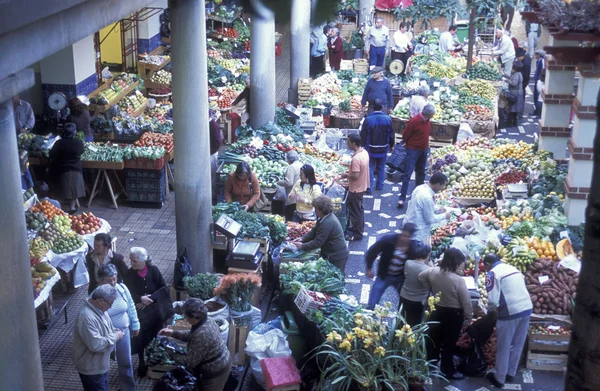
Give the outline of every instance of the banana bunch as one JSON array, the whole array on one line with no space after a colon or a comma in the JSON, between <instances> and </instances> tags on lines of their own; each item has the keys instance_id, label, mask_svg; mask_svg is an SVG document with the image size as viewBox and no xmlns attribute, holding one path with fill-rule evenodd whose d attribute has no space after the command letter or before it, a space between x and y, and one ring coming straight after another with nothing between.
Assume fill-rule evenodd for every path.
<instances>
[{"instance_id":1,"label":"banana bunch","mask_svg":"<svg viewBox=\"0 0 600 391\"><path fill-rule=\"evenodd\" d=\"M527 243L524 239L520 238L514 238L506 245L507 255L502 259L507 263L515 267L520 271L524 273L528 265L532 263L538 259L538 255L535 251L530 249Z\"/></svg>"},{"instance_id":2,"label":"banana bunch","mask_svg":"<svg viewBox=\"0 0 600 391\"><path fill-rule=\"evenodd\" d=\"M431 61L426 66L426 72L433 78L439 79L448 78L454 78L458 76L458 71L445 66L440 63Z\"/></svg>"},{"instance_id":3,"label":"banana bunch","mask_svg":"<svg viewBox=\"0 0 600 391\"><path fill-rule=\"evenodd\" d=\"M481 80L467 80L460 88L461 92L463 92L467 95L480 96L488 99L493 100L497 94L496 88L487 81Z\"/></svg>"},{"instance_id":4,"label":"banana bunch","mask_svg":"<svg viewBox=\"0 0 600 391\"><path fill-rule=\"evenodd\" d=\"M30 245L29 250L29 254L30 258L37 259L42 259L51 248L51 243L43 239L38 237L33 240Z\"/></svg>"}]
</instances>

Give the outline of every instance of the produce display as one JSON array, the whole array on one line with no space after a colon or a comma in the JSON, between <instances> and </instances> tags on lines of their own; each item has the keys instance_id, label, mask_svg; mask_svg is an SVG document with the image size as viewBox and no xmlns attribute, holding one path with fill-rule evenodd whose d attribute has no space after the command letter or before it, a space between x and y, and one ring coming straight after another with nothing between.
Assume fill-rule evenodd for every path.
<instances>
[{"instance_id":1,"label":"produce display","mask_svg":"<svg viewBox=\"0 0 600 391\"><path fill-rule=\"evenodd\" d=\"M123 99L121 99L118 103L120 110L124 111L131 115L137 111L146 104L146 98L138 89Z\"/></svg>"},{"instance_id":2,"label":"produce display","mask_svg":"<svg viewBox=\"0 0 600 391\"><path fill-rule=\"evenodd\" d=\"M302 223L287 222L287 235L288 241L293 241L303 236L309 232L313 228L316 223L315 221L306 221Z\"/></svg>"},{"instance_id":3,"label":"produce display","mask_svg":"<svg viewBox=\"0 0 600 391\"><path fill-rule=\"evenodd\" d=\"M134 146L143 147L161 146L167 151L174 151L174 144L173 135L169 134L151 133L147 132L142 135L138 141L134 142Z\"/></svg>"},{"instance_id":4,"label":"produce display","mask_svg":"<svg viewBox=\"0 0 600 391\"><path fill-rule=\"evenodd\" d=\"M86 143L84 152L81 157L82 161L93 161L116 162L123 162L123 155L124 151L122 147L118 146L114 146L109 144L97 143Z\"/></svg>"},{"instance_id":5,"label":"produce display","mask_svg":"<svg viewBox=\"0 0 600 391\"><path fill-rule=\"evenodd\" d=\"M23 201L26 202L30 200L31 198L35 196L35 194L33 190L33 188L31 188L27 190L23 193Z\"/></svg>"},{"instance_id":6,"label":"produce display","mask_svg":"<svg viewBox=\"0 0 600 391\"><path fill-rule=\"evenodd\" d=\"M37 237L30 242L29 249L29 255L32 265L39 263L42 258L48 253L52 247L52 243L39 237Z\"/></svg>"},{"instance_id":7,"label":"produce display","mask_svg":"<svg viewBox=\"0 0 600 391\"><path fill-rule=\"evenodd\" d=\"M576 289L579 278L577 273L572 270L562 267L552 260L547 258L542 258L528 266L525 272L525 276L528 290L532 301L534 305L533 313L540 314L550 314L565 315L570 314L576 295Z\"/></svg>"},{"instance_id":8,"label":"produce display","mask_svg":"<svg viewBox=\"0 0 600 391\"><path fill-rule=\"evenodd\" d=\"M471 79L481 79L491 81L496 81L501 80L502 77L498 69L498 67L491 63L481 61L474 64L467 74Z\"/></svg>"},{"instance_id":9,"label":"produce display","mask_svg":"<svg viewBox=\"0 0 600 391\"><path fill-rule=\"evenodd\" d=\"M172 58L168 55L150 55L145 53L141 55L140 54L138 61L139 62L151 65L154 65L159 66L168 61Z\"/></svg>"},{"instance_id":10,"label":"produce display","mask_svg":"<svg viewBox=\"0 0 600 391\"><path fill-rule=\"evenodd\" d=\"M310 291L315 291L325 293L335 297L346 292L344 276L341 270L324 259L320 259L303 263L297 262L283 262L280 266L280 282L284 288L283 293L289 293L296 296L302 286Z\"/></svg>"},{"instance_id":11,"label":"produce display","mask_svg":"<svg viewBox=\"0 0 600 391\"><path fill-rule=\"evenodd\" d=\"M72 235L63 236L54 241L53 244L52 251L57 254L69 253L81 247L84 243L83 239L80 235L74 234L70 234Z\"/></svg>"},{"instance_id":12,"label":"produce display","mask_svg":"<svg viewBox=\"0 0 600 391\"><path fill-rule=\"evenodd\" d=\"M43 200L30 208L31 212L40 212L44 214L48 220L53 220L57 216L62 216L66 217L65 212L58 208L47 200Z\"/></svg>"},{"instance_id":13,"label":"produce display","mask_svg":"<svg viewBox=\"0 0 600 391\"><path fill-rule=\"evenodd\" d=\"M184 281L185 287L190 297L194 297L203 300L209 300L215 296L214 291L217 287L219 283L219 278L217 275L209 273L197 273L196 275L184 277Z\"/></svg>"},{"instance_id":14,"label":"produce display","mask_svg":"<svg viewBox=\"0 0 600 391\"><path fill-rule=\"evenodd\" d=\"M529 331L530 334L539 335L556 335L571 336L571 330L567 327L562 326L545 324L541 323L537 323L535 324L530 324Z\"/></svg>"},{"instance_id":15,"label":"produce display","mask_svg":"<svg viewBox=\"0 0 600 391\"><path fill-rule=\"evenodd\" d=\"M99 94L95 96L89 96L90 103L102 105L106 105L113 101L122 91L126 89L132 84L137 81L136 75L132 74L123 73L114 77L109 87L99 92Z\"/></svg>"},{"instance_id":16,"label":"produce display","mask_svg":"<svg viewBox=\"0 0 600 391\"><path fill-rule=\"evenodd\" d=\"M99 230L102 225L102 221L90 212L88 213L84 213L71 217L72 223L71 227L73 231L74 231L81 235L88 235L93 233Z\"/></svg>"},{"instance_id":17,"label":"produce display","mask_svg":"<svg viewBox=\"0 0 600 391\"><path fill-rule=\"evenodd\" d=\"M164 69L161 69L153 74L150 80L151 82L159 84L171 85L172 77L172 73Z\"/></svg>"},{"instance_id":18,"label":"produce display","mask_svg":"<svg viewBox=\"0 0 600 391\"><path fill-rule=\"evenodd\" d=\"M41 231L45 227L48 222L48 220L44 214L40 212L35 212L30 209L25 212L26 223L27 225L27 229L36 231L37 232Z\"/></svg>"},{"instance_id":19,"label":"produce display","mask_svg":"<svg viewBox=\"0 0 600 391\"><path fill-rule=\"evenodd\" d=\"M123 158L128 160L130 159L143 158L151 160L156 160L160 159L165 156L166 151L164 147L160 146L141 147L133 146L128 146L123 149Z\"/></svg>"},{"instance_id":20,"label":"produce display","mask_svg":"<svg viewBox=\"0 0 600 391\"><path fill-rule=\"evenodd\" d=\"M47 262L41 262L31 267L31 272L32 282L34 293L34 297L36 298L44 288L48 279L49 279L57 273L56 269Z\"/></svg>"}]
</instances>

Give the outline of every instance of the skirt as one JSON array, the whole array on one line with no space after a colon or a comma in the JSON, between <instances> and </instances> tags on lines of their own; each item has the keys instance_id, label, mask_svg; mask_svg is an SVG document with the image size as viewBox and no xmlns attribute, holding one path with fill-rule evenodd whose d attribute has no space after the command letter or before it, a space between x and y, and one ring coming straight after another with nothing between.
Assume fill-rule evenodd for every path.
<instances>
[{"instance_id":1,"label":"skirt","mask_svg":"<svg viewBox=\"0 0 600 391\"><path fill-rule=\"evenodd\" d=\"M59 175L57 184L59 189L59 194L62 200L73 200L85 196L85 187L82 173L77 171L69 171Z\"/></svg>"}]
</instances>

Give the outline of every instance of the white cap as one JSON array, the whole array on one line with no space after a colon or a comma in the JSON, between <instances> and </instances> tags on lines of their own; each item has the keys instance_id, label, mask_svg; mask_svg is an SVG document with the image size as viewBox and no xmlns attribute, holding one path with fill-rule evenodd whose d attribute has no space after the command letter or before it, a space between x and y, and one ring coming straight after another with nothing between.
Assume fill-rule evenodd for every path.
<instances>
[{"instance_id":1,"label":"white cap","mask_svg":"<svg viewBox=\"0 0 600 391\"><path fill-rule=\"evenodd\" d=\"M79 95L77 97L81 103L82 103L87 106L89 106L90 102L87 96L85 95Z\"/></svg>"}]
</instances>

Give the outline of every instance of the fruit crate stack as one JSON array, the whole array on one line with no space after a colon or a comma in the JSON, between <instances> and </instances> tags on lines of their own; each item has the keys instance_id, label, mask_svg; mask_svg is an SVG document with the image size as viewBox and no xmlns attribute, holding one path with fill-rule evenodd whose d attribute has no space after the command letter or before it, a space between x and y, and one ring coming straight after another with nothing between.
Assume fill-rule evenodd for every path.
<instances>
[{"instance_id":1,"label":"fruit crate stack","mask_svg":"<svg viewBox=\"0 0 600 391\"><path fill-rule=\"evenodd\" d=\"M553 371L563 371L567 364L569 344L571 336L570 327L563 322L547 321L532 321L529 328L528 341L527 368L531 369Z\"/></svg>"},{"instance_id":2,"label":"fruit crate stack","mask_svg":"<svg viewBox=\"0 0 600 391\"><path fill-rule=\"evenodd\" d=\"M166 195L165 166L159 170L126 169L126 181L127 199L131 202L156 203L162 203L164 200Z\"/></svg>"},{"instance_id":3,"label":"fruit crate stack","mask_svg":"<svg viewBox=\"0 0 600 391\"><path fill-rule=\"evenodd\" d=\"M298 104L299 106L303 104L310 99L312 79L299 79L298 84Z\"/></svg>"}]
</instances>

